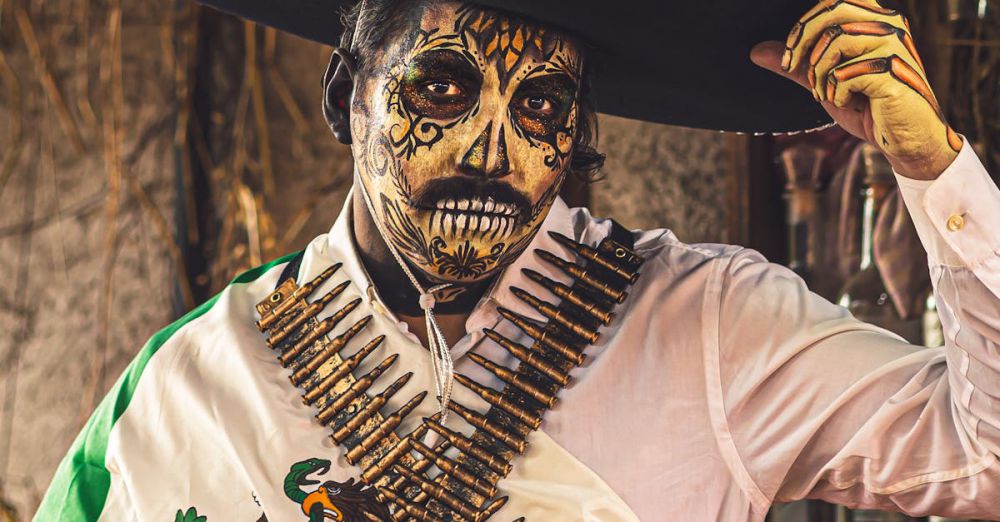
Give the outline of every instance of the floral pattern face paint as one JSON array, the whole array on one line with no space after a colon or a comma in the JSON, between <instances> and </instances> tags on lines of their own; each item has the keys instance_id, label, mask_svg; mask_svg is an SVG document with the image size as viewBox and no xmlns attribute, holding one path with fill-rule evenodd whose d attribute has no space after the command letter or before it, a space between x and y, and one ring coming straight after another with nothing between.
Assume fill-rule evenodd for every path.
<instances>
[{"instance_id":1,"label":"floral pattern face paint","mask_svg":"<svg viewBox=\"0 0 1000 522\"><path fill-rule=\"evenodd\" d=\"M434 280L461 283L483 280L518 257L538 230L561 186L572 154L577 119L581 56L570 40L542 28L520 22L481 8L455 2L434 2L416 13L415 29L397 42L357 85L351 115L354 157L362 181L390 241L407 260Z\"/></svg>"}]
</instances>

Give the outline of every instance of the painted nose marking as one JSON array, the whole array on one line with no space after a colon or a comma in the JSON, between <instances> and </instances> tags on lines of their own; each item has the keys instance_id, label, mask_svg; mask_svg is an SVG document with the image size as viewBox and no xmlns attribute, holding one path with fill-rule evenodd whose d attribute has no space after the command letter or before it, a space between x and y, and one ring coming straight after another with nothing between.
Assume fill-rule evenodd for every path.
<instances>
[{"instance_id":1,"label":"painted nose marking","mask_svg":"<svg viewBox=\"0 0 1000 522\"><path fill-rule=\"evenodd\" d=\"M472 145L464 155L461 164L464 170L469 173L489 177L501 177L508 174L510 170L505 139L504 127L500 125L495 147L491 147L492 127L493 122L489 122L484 130L476 139Z\"/></svg>"}]
</instances>

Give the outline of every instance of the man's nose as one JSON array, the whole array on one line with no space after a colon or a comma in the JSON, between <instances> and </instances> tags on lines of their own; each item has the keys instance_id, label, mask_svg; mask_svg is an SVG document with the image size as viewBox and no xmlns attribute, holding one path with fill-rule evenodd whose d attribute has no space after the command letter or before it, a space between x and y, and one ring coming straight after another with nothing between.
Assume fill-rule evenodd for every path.
<instances>
[{"instance_id":1,"label":"man's nose","mask_svg":"<svg viewBox=\"0 0 1000 522\"><path fill-rule=\"evenodd\" d=\"M504 126L501 124L496 132L493 131L493 122L489 122L484 130L476 139L461 160L460 169L466 175L498 178L510 174L510 167L507 155L507 148L505 140Z\"/></svg>"}]
</instances>

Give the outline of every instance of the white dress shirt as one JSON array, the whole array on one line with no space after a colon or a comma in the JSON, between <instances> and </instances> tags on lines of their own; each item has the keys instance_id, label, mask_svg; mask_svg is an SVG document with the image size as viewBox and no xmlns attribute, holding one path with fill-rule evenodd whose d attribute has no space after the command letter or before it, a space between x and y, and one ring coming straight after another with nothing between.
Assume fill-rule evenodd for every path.
<instances>
[{"instance_id":1,"label":"white dress shirt","mask_svg":"<svg viewBox=\"0 0 1000 522\"><path fill-rule=\"evenodd\" d=\"M816 497L845 505L974 518L1000 518L1000 194L967 144L954 163L933 183L900 179L901 191L926 248L946 341L944 348L913 347L891 333L856 320L845 310L810 292L796 274L737 246L684 244L667 230L638 231L635 250L646 259L637 282L573 379L498 489L511 500L490 520L507 521L523 515L530 521L762 521L772 502ZM335 463L324 478L343 480L358 475L300 397L254 327L253 305L272 292L283 264L237 280L203 311L187 318L147 348L98 411L61 468L42 508L47 515L78 497L104 498L97 506L103 520L163 520L192 505L210 521L253 519L263 511L269 521L302 521L303 513L281 490L289 465L307 458L325 458ZM393 411L420 390L434 391L430 355L382 303L358 257L351 232L349 204L329 233L312 241L305 253L297 281L306 282L337 261L344 266L314 297L346 279L353 283L324 313L328 314L359 296L364 301L331 336L367 314L375 317L355 343L359 346L379 334L387 335L384 347L354 374L364 373L391 352L400 354L384 384L411 370L416 374L383 412ZM572 255L546 234L553 230L592 245L609 235L610 223L557 200L532 243L467 318L467 335L451 349L457 370L499 390L502 384L464 355L471 350L511 367L515 360L481 333L488 326L525 345L531 342L495 311L498 305L542 319L509 291L515 285L551 302L558 300L520 272L529 267L555 280L569 281L532 252L539 247L571 260ZM397 431L404 434L438 407L429 397ZM454 398L483 412L487 404L457 384ZM80 492L90 477L107 475L108 487ZM468 434L472 429L453 414L448 427Z\"/></svg>"}]
</instances>

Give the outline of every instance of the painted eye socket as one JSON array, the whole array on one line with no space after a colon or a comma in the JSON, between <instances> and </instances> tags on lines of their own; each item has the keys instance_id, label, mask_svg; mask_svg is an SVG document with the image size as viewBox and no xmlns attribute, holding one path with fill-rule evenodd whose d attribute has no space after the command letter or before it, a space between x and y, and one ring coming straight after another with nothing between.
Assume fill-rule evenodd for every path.
<instances>
[{"instance_id":1,"label":"painted eye socket","mask_svg":"<svg viewBox=\"0 0 1000 522\"><path fill-rule=\"evenodd\" d=\"M452 82L442 81L433 81L425 84L424 89L433 96L438 97L455 97L463 94L462 88L458 85Z\"/></svg>"},{"instance_id":2,"label":"painted eye socket","mask_svg":"<svg viewBox=\"0 0 1000 522\"><path fill-rule=\"evenodd\" d=\"M556 112L555 104L552 101L545 97L539 96L525 96L520 103L522 109L540 116L549 116Z\"/></svg>"}]
</instances>

